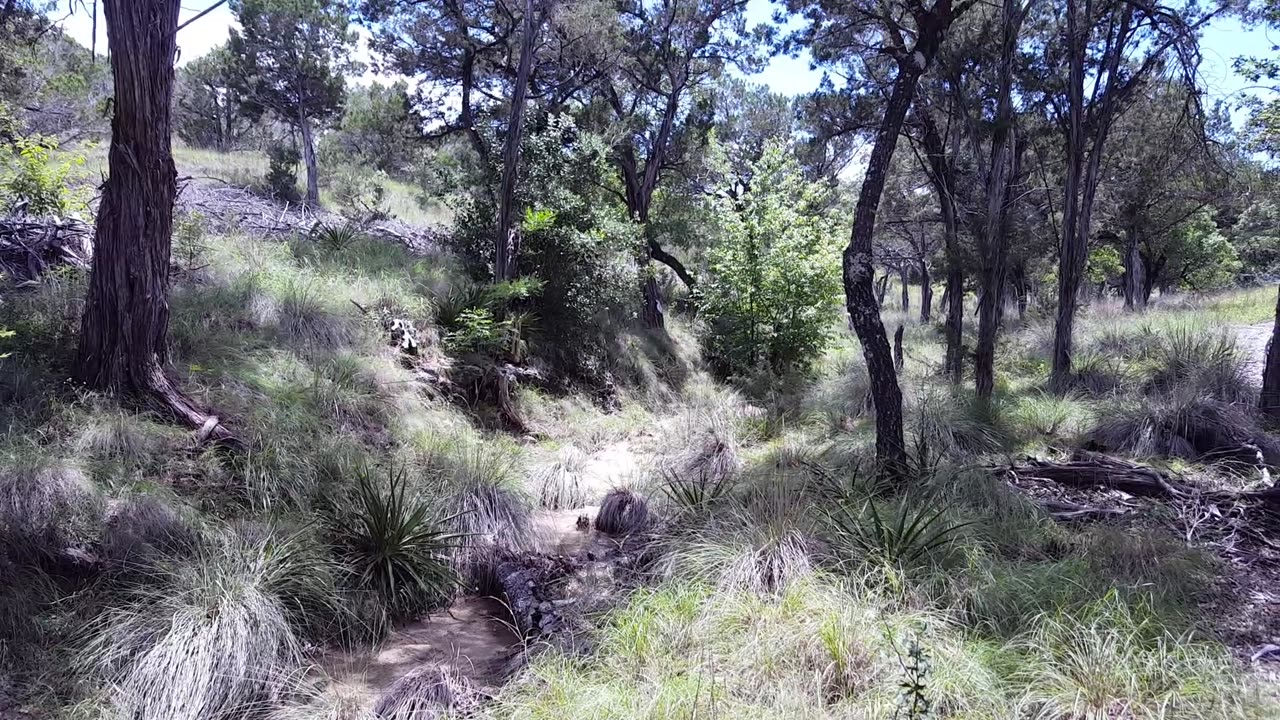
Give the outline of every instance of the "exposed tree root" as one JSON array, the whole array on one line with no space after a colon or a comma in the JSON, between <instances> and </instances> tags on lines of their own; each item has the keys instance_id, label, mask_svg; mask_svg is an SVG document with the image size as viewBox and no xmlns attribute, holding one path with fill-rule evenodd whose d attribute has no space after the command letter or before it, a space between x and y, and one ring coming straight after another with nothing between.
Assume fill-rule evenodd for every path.
<instances>
[{"instance_id":1,"label":"exposed tree root","mask_svg":"<svg viewBox=\"0 0 1280 720\"><path fill-rule=\"evenodd\" d=\"M244 443L222 423L217 416L207 413L200 409L186 396L177 389L159 365L153 365L146 379L146 387L136 388L134 394L147 405L162 413L169 415L194 430L197 446L210 442L234 449L244 449Z\"/></svg>"}]
</instances>

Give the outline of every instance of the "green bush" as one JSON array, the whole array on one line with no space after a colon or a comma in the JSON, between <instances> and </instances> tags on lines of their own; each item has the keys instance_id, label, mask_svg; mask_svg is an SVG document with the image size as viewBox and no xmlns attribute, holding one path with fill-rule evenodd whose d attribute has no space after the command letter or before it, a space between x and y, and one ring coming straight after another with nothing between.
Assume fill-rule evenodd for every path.
<instances>
[{"instance_id":1,"label":"green bush","mask_svg":"<svg viewBox=\"0 0 1280 720\"><path fill-rule=\"evenodd\" d=\"M293 203L298 203L302 200L298 188L297 167L300 161L300 156L298 150L292 146L280 145L273 145L268 152L269 165L265 178L266 188L271 197L278 200Z\"/></svg>"},{"instance_id":2,"label":"green bush","mask_svg":"<svg viewBox=\"0 0 1280 720\"><path fill-rule=\"evenodd\" d=\"M824 350L841 288L839 251L833 224L823 210L829 198L825 186L807 182L799 165L782 144L769 144L760 160L751 165L752 188L736 201L725 200L713 209L723 218L719 238L709 255L710 277L705 289L703 309L707 331L704 340L710 358L722 374L746 374L763 365L775 373L807 369Z\"/></svg>"},{"instance_id":3,"label":"green bush","mask_svg":"<svg viewBox=\"0 0 1280 720\"><path fill-rule=\"evenodd\" d=\"M15 137L7 147L0 147L0 210L6 213L24 212L36 216L59 216L85 209L85 201L79 194L68 188L68 178L74 168L85 163L83 156L76 156L61 162L54 162L51 153L59 148L56 139L37 136Z\"/></svg>"},{"instance_id":4,"label":"green bush","mask_svg":"<svg viewBox=\"0 0 1280 720\"><path fill-rule=\"evenodd\" d=\"M611 319L622 315L635 296L638 283L632 264L637 251L637 229L604 193L610 181L606 145L600 137L581 131L569 116L535 116L529 119L522 150L522 168L515 202L523 210L520 245L516 265L520 279L536 280L540 291L510 303L511 311L524 311L534 321L529 336L532 350L562 372L586 378L600 377L613 334ZM479 193L462 201L453 246L473 277L482 282L491 279L497 211L489 193ZM495 322L505 317L495 312Z\"/></svg>"}]
</instances>

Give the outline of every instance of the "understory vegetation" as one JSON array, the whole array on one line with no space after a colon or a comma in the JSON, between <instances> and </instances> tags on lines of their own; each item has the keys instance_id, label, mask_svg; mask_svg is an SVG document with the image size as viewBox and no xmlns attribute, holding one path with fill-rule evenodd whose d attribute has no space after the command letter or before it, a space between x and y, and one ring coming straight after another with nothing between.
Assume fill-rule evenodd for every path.
<instances>
[{"instance_id":1,"label":"understory vegetation","mask_svg":"<svg viewBox=\"0 0 1280 720\"><path fill-rule=\"evenodd\" d=\"M106 0L111 54L80 46L48 4L18 0L0 6L0 720L568 720L700 719L1259 720L1278 717L1280 462L1279 184L1269 161L1275 110L1259 99L1238 131L1225 107L1203 108L1200 33L1225 17L1274 26L1272 8L1128 3L790 2L758 29L745 3L233 0L192 21L224 16L229 40L197 57L180 58L177 2ZM743 80L780 54L804 54L823 74L810 94L783 95ZM1268 58L1240 58L1237 70L1257 83L1280 75Z\"/></svg>"}]
</instances>

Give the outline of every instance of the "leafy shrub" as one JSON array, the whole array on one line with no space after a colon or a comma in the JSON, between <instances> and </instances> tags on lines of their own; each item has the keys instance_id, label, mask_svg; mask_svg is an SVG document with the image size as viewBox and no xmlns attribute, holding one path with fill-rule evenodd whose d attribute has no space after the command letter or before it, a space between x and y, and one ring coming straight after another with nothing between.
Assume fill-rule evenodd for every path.
<instances>
[{"instance_id":1,"label":"leafy shrub","mask_svg":"<svg viewBox=\"0 0 1280 720\"><path fill-rule=\"evenodd\" d=\"M367 172L351 168L344 168L336 173L330 181L330 191L338 207L340 213L350 221L360 224L365 224L392 219L392 214L387 206L386 185Z\"/></svg>"},{"instance_id":2,"label":"leafy shrub","mask_svg":"<svg viewBox=\"0 0 1280 720\"><path fill-rule=\"evenodd\" d=\"M771 143L749 170L753 186L741 199L713 208L723 220L719 238L709 253L709 279L704 292L707 354L723 374L743 374L764 365L775 373L807 369L824 349L840 292L840 265L833 224L824 211L829 192L823 185L807 182L798 163L782 144Z\"/></svg>"},{"instance_id":3,"label":"leafy shrub","mask_svg":"<svg viewBox=\"0 0 1280 720\"><path fill-rule=\"evenodd\" d=\"M58 146L56 139L37 136L15 137L8 147L0 147L0 209L5 213L24 213L39 216L59 216L84 209L85 201L79 194L70 190L67 185L68 177L74 168L84 164L84 156L76 156L61 163L55 163L50 155Z\"/></svg>"},{"instance_id":4,"label":"leafy shrub","mask_svg":"<svg viewBox=\"0 0 1280 720\"><path fill-rule=\"evenodd\" d=\"M520 278L537 280L539 292L512 301L510 311L526 313L537 321L529 335L538 355L548 360L557 370L588 379L600 379L610 346L612 321L630 307L637 283L633 262L638 252L637 229L604 194L610 174L605 140L580 130L568 115L548 116L531 113L523 142L521 175L515 205L523 210L520 245L516 265ZM454 248L474 278L483 281L491 279L497 209L488 194L465 198L459 211L458 230L452 237ZM494 311L494 323L503 322L505 314Z\"/></svg>"},{"instance_id":5,"label":"leafy shrub","mask_svg":"<svg viewBox=\"0 0 1280 720\"><path fill-rule=\"evenodd\" d=\"M357 474L351 515L340 518L334 527L344 559L354 572L360 585L376 594L394 617L408 617L451 596L458 580L449 562L449 554L457 543L458 534L443 530L454 518L435 519L426 500L409 495L405 470L389 470L387 484L378 483L367 468Z\"/></svg>"},{"instance_id":6,"label":"leafy shrub","mask_svg":"<svg viewBox=\"0 0 1280 720\"><path fill-rule=\"evenodd\" d=\"M277 144L272 146L268 151L269 164L265 180L267 191L272 198L289 203L301 203L301 196L298 189L297 167L300 161L300 156L298 150L291 146Z\"/></svg>"}]
</instances>

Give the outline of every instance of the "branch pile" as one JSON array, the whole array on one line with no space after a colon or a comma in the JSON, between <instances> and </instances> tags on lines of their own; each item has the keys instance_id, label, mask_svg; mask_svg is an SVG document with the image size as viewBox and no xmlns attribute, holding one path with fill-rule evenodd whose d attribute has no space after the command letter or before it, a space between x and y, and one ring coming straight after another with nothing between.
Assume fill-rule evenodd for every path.
<instances>
[{"instance_id":1,"label":"branch pile","mask_svg":"<svg viewBox=\"0 0 1280 720\"><path fill-rule=\"evenodd\" d=\"M1104 454L1081 450L1067 460L1057 461L1032 458L1021 464L1002 467L998 469L1011 485L1033 498L1052 516L1060 520L1104 517L1125 514L1134 506L1130 501L1137 497L1196 504L1205 503L1245 503L1280 516L1280 487L1273 486L1258 490L1225 490L1196 488L1153 467ZM1074 489L1075 498L1069 501L1051 487Z\"/></svg>"},{"instance_id":2,"label":"branch pile","mask_svg":"<svg viewBox=\"0 0 1280 720\"><path fill-rule=\"evenodd\" d=\"M92 228L79 220L67 218L45 218L20 215L0 218L0 274L17 283L24 283L38 279L53 266L68 265L79 268L87 268L90 260Z\"/></svg>"}]
</instances>

